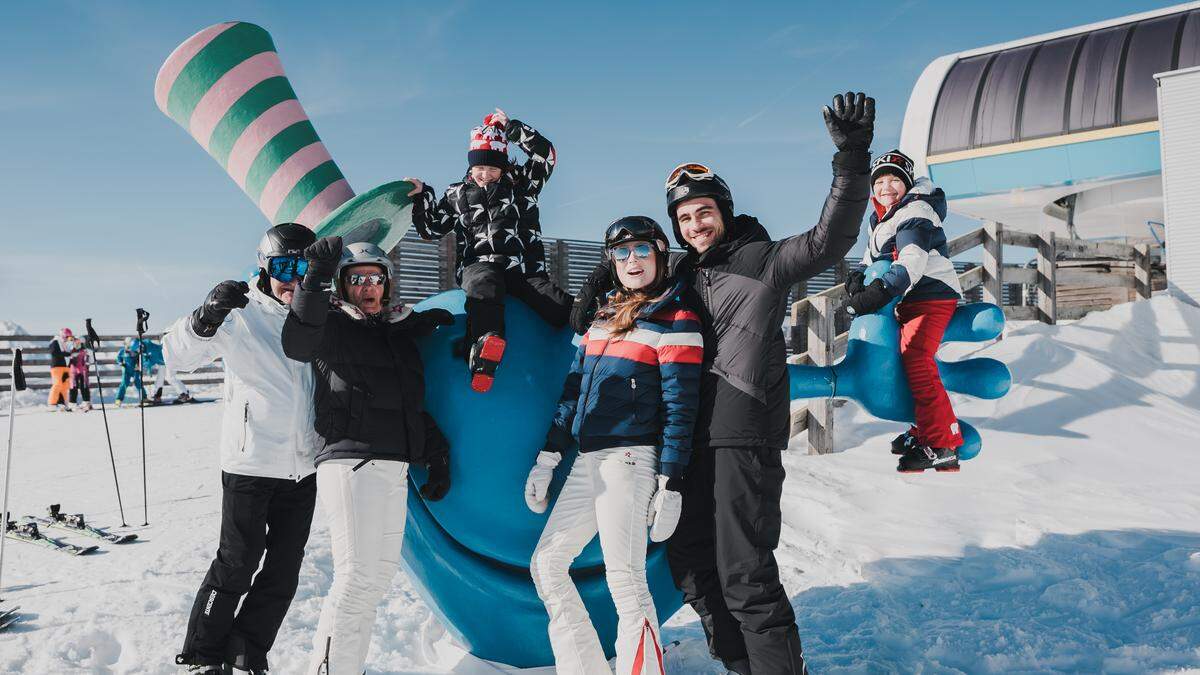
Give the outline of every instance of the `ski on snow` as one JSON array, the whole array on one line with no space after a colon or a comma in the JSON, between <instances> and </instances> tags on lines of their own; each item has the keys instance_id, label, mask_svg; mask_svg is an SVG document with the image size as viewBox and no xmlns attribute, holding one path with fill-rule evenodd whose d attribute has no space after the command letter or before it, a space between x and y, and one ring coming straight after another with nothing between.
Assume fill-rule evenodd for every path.
<instances>
[{"instance_id":1,"label":"ski on snow","mask_svg":"<svg viewBox=\"0 0 1200 675\"><path fill-rule=\"evenodd\" d=\"M7 520L5 536L14 539L72 555L84 555L95 551L100 547L96 545L88 546L80 546L55 539L42 534L38 528L37 523L32 521L19 523L12 520Z\"/></svg>"},{"instance_id":2,"label":"ski on snow","mask_svg":"<svg viewBox=\"0 0 1200 675\"><path fill-rule=\"evenodd\" d=\"M4 630L19 620L20 616L17 612L20 608L18 605L7 609L0 609L0 631Z\"/></svg>"},{"instance_id":3,"label":"ski on snow","mask_svg":"<svg viewBox=\"0 0 1200 675\"><path fill-rule=\"evenodd\" d=\"M76 533L116 544L128 543L137 539L138 535L134 533L122 534L111 533L104 529L88 525L83 514L63 514L59 504L53 504L48 507L48 518L29 516L27 518L39 524Z\"/></svg>"}]
</instances>

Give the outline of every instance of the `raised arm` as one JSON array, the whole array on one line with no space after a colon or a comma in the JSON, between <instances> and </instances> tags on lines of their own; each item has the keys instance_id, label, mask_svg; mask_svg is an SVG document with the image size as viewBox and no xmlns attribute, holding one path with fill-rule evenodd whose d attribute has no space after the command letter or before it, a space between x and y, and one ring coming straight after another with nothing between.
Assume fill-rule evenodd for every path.
<instances>
[{"instance_id":1,"label":"raised arm","mask_svg":"<svg viewBox=\"0 0 1200 675\"><path fill-rule=\"evenodd\" d=\"M515 169L513 177L523 190L533 197L538 195L552 174L556 164L556 153L554 147L550 141L533 128L516 119L510 119L505 126L505 133L509 142L517 145L528 157L526 163Z\"/></svg>"},{"instance_id":2,"label":"raised arm","mask_svg":"<svg viewBox=\"0 0 1200 675\"><path fill-rule=\"evenodd\" d=\"M304 252L308 265L308 270L299 286L294 293L288 316L285 321L281 337L284 354L295 361L311 362L321 348L325 338L325 327L328 318L333 279L342 250L342 241L340 237L325 237L308 246Z\"/></svg>"}]
</instances>

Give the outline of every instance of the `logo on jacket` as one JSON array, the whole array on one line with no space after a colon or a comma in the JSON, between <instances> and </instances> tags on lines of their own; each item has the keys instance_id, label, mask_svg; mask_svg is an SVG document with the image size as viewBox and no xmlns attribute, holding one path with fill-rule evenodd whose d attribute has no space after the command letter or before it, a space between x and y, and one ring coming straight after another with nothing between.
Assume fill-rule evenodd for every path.
<instances>
[{"instance_id":1,"label":"logo on jacket","mask_svg":"<svg viewBox=\"0 0 1200 675\"><path fill-rule=\"evenodd\" d=\"M631 451L624 451L624 463L631 466L636 466L636 459Z\"/></svg>"}]
</instances>

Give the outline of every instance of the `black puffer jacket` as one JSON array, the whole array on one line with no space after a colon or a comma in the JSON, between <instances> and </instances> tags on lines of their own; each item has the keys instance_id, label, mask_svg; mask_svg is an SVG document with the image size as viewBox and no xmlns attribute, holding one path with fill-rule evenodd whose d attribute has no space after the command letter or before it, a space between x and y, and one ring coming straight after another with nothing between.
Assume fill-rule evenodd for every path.
<instances>
[{"instance_id":1,"label":"black puffer jacket","mask_svg":"<svg viewBox=\"0 0 1200 675\"><path fill-rule=\"evenodd\" d=\"M817 224L810 231L775 242L753 216L737 215L720 243L699 255L684 242L676 223L675 238L689 252L676 262L676 271L693 289L689 304L700 312L704 330L704 371L693 447L756 446L786 448L789 436L789 381L782 324L789 287L819 273L845 256L857 239L869 196L868 152L838 152L834 158L834 179Z\"/></svg>"},{"instance_id":2,"label":"black puffer jacket","mask_svg":"<svg viewBox=\"0 0 1200 675\"><path fill-rule=\"evenodd\" d=\"M554 146L532 127L514 119L505 128L506 140L519 146L529 158L524 165L509 165L498 182L480 188L468 175L461 181L450 185L441 199L436 201L434 190L427 184L414 201L413 224L423 239L436 239L454 231L456 238L457 277L460 282L463 267L474 262L495 262L506 268L520 266L526 275L546 274L544 248L542 243L538 197L553 171L556 161Z\"/></svg>"},{"instance_id":3,"label":"black puffer jacket","mask_svg":"<svg viewBox=\"0 0 1200 675\"><path fill-rule=\"evenodd\" d=\"M393 311L377 317L366 317L352 305L336 303L331 307L329 293L297 289L281 335L284 352L290 359L312 363L315 376L315 429L324 441L316 454L315 465L330 459L398 460L425 466L448 460L448 442L424 407L424 382L423 363L405 320L408 315Z\"/></svg>"}]
</instances>

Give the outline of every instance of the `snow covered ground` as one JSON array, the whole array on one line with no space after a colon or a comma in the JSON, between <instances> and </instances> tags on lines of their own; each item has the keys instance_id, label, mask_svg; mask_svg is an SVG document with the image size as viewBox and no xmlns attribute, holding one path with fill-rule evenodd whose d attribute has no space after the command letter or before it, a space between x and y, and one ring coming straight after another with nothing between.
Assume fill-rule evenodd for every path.
<instances>
[{"instance_id":1,"label":"snow covered ground","mask_svg":"<svg viewBox=\"0 0 1200 675\"><path fill-rule=\"evenodd\" d=\"M1010 395L995 402L956 397L957 412L981 428L985 451L956 475L898 475L886 446L899 427L872 419L851 403L838 411L839 454L819 458L788 452L783 540L778 555L813 672L1150 672L1200 668L1200 371L1200 310L1157 296L1059 327L1019 324L993 345L948 345L942 356L989 355L1009 363L1016 381ZM9 541L4 573L4 598L23 607L24 621L0 639L0 672L172 673L190 603L216 544L219 484L215 447L220 403L152 409L146 414L150 495L148 528L142 522L138 410L110 412L127 520L144 541L78 559ZM27 408L17 416L12 504L16 513L33 513L56 501L105 525L119 525L100 413L58 415ZM371 673L497 672L454 648L401 574L380 612L368 661ZM327 530L318 511L297 596L272 655L273 672L300 673L331 571ZM664 639L681 641L666 656L669 673L716 673L694 614L686 608L665 624Z\"/></svg>"}]
</instances>

